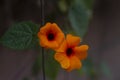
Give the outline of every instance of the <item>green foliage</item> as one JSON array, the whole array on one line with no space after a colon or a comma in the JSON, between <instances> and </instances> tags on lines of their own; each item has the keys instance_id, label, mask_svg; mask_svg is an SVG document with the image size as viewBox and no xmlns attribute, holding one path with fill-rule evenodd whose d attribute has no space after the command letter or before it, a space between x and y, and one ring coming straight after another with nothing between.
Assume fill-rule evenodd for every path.
<instances>
[{"instance_id":1,"label":"green foliage","mask_svg":"<svg viewBox=\"0 0 120 80\"><path fill-rule=\"evenodd\" d=\"M39 26L31 22L23 22L19 23L12 25L13 26L9 28L7 32L6 30L6 32L2 37L0 42L5 46L6 46L13 49L21 50L33 47L37 45L37 33L39 29Z\"/></svg>"},{"instance_id":2,"label":"green foliage","mask_svg":"<svg viewBox=\"0 0 120 80\"><path fill-rule=\"evenodd\" d=\"M99 72L101 74L101 73L104 74L105 76L108 76L110 80L112 77L111 74L109 67L105 62L103 62L100 64L99 70L96 70L92 60L91 58L87 58L86 60L83 61L83 67L79 70L80 75L86 74L87 76L89 76L89 77L91 80L96 80L99 75ZM100 71L100 72L99 71Z\"/></svg>"},{"instance_id":3,"label":"green foliage","mask_svg":"<svg viewBox=\"0 0 120 80\"><path fill-rule=\"evenodd\" d=\"M88 26L89 17L86 9L83 4L76 2L75 2L70 6L69 13L69 19L73 29L74 29L77 34L78 35L82 37L84 36L87 30Z\"/></svg>"},{"instance_id":4,"label":"green foliage","mask_svg":"<svg viewBox=\"0 0 120 80\"><path fill-rule=\"evenodd\" d=\"M82 0L84 4L86 7L87 8L90 10L92 10L93 4L93 0Z\"/></svg>"},{"instance_id":5,"label":"green foliage","mask_svg":"<svg viewBox=\"0 0 120 80\"><path fill-rule=\"evenodd\" d=\"M103 74L109 77L111 77L111 73L108 65L104 62L102 62L101 65L101 70Z\"/></svg>"},{"instance_id":6,"label":"green foliage","mask_svg":"<svg viewBox=\"0 0 120 80\"><path fill-rule=\"evenodd\" d=\"M43 54L45 55L45 73L47 77L51 80L56 80L57 73L59 72L59 65L58 64L53 57L54 57L54 55L53 51L49 50L48 49L47 53ZM34 63L32 68L32 72L33 76L38 76L38 75L41 70L41 65L43 65L41 62L41 54L39 54Z\"/></svg>"},{"instance_id":7,"label":"green foliage","mask_svg":"<svg viewBox=\"0 0 120 80\"><path fill-rule=\"evenodd\" d=\"M92 79L90 80L95 80L96 74L96 72L94 68L93 62L91 58L88 58L84 61L83 62L84 66L86 70L85 73Z\"/></svg>"},{"instance_id":8,"label":"green foliage","mask_svg":"<svg viewBox=\"0 0 120 80\"><path fill-rule=\"evenodd\" d=\"M46 61L45 64L46 69L45 67L46 73L46 74L50 79L51 80L56 80L57 74L59 71L59 64L55 61L54 56L54 55L53 51L51 51L47 52L47 53L46 57L47 56L45 60Z\"/></svg>"},{"instance_id":9,"label":"green foliage","mask_svg":"<svg viewBox=\"0 0 120 80\"><path fill-rule=\"evenodd\" d=\"M34 63L32 68L32 72L33 76L37 76L39 73L41 69L41 54L39 54Z\"/></svg>"},{"instance_id":10,"label":"green foliage","mask_svg":"<svg viewBox=\"0 0 120 80\"><path fill-rule=\"evenodd\" d=\"M66 12L68 7L65 0L59 0L58 5L60 9L62 12Z\"/></svg>"},{"instance_id":11,"label":"green foliage","mask_svg":"<svg viewBox=\"0 0 120 80\"><path fill-rule=\"evenodd\" d=\"M86 60L82 61L83 65L83 66L79 71L79 72L81 75L85 74L90 77L91 80L95 80L96 75L96 71L95 71L93 63L91 59L92 58L87 58Z\"/></svg>"}]
</instances>

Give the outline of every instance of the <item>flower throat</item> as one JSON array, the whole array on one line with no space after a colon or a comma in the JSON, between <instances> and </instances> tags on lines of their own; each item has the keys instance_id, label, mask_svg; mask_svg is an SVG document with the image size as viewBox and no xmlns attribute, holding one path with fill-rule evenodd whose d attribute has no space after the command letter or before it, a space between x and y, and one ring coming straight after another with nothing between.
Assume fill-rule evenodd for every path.
<instances>
[{"instance_id":1,"label":"flower throat","mask_svg":"<svg viewBox=\"0 0 120 80\"><path fill-rule=\"evenodd\" d=\"M54 34L53 33L49 33L47 37L49 41L50 39L50 41L54 40Z\"/></svg>"},{"instance_id":2,"label":"flower throat","mask_svg":"<svg viewBox=\"0 0 120 80\"><path fill-rule=\"evenodd\" d=\"M73 52L72 48L68 48L66 51L67 56L71 56L71 55Z\"/></svg>"}]
</instances>

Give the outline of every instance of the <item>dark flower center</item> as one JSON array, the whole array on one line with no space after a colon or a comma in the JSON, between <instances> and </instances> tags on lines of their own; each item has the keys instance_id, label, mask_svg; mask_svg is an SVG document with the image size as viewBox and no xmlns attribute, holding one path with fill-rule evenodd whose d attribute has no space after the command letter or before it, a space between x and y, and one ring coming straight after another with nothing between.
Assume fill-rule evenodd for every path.
<instances>
[{"instance_id":1,"label":"dark flower center","mask_svg":"<svg viewBox=\"0 0 120 80\"><path fill-rule=\"evenodd\" d=\"M67 56L71 56L71 55L73 52L72 48L68 48L66 51Z\"/></svg>"},{"instance_id":2,"label":"dark flower center","mask_svg":"<svg viewBox=\"0 0 120 80\"><path fill-rule=\"evenodd\" d=\"M54 34L53 33L49 33L47 37L48 39L48 40L52 41L54 38Z\"/></svg>"}]
</instances>

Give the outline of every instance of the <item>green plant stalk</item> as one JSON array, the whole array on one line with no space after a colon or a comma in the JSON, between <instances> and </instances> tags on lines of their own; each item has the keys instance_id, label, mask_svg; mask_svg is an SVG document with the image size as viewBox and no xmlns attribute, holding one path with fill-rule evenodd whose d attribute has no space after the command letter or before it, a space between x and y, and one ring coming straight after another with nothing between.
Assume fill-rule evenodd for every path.
<instances>
[{"instance_id":1,"label":"green plant stalk","mask_svg":"<svg viewBox=\"0 0 120 80\"><path fill-rule=\"evenodd\" d=\"M45 71L45 62L44 59L45 61L44 57L45 59L44 52L44 48L42 46L42 70L43 76L43 80L46 80ZM41 8L41 15L42 19L41 17L42 21L41 22L42 26L43 26L45 22L44 18L45 20L44 15L44 0L40 0Z\"/></svg>"}]
</instances>

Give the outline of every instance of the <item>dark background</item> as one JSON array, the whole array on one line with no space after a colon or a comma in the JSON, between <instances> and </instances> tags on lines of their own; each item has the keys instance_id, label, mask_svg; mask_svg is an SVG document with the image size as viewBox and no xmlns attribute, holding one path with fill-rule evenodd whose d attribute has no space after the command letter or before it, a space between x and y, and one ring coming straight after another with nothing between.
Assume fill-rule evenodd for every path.
<instances>
[{"instance_id":1,"label":"dark background","mask_svg":"<svg viewBox=\"0 0 120 80\"><path fill-rule=\"evenodd\" d=\"M91 56L95 65L95 68L98 70L99 74L97 80L120 80L120 33L120 0L96 0L94 1L93 10L93 14L92 19L90 22L89 28L87 33L84 39L90 46L89 52L89 56ZM30 76L31 74L31 67L35 59L38 54L36 51L32 50L18 51L7 48L0 45L0 80L21 80L26 76ZM12 23L20 21L30 20L34 22L39 23L41 22L41 10L39 2L39 0L0 0L0 35L1 37L4 33ZM48 14L51 14L57 9L54 7L55 1L50 0L46 0L45 3L45 16L47 17ZM81 79L77 79L78 74L75 74L75 72L67 74L66 75L64 71L61 70L57 78L57 80L68 80L63 77L66 76L64 75L69 76L69 80L79 80ZM103 75L99 68L100 68L100 65L98 65L102 62L106 62L110 70L110 74L112 75L108 76ZM62 18L65 16L59 15L56 18L56 22L58 22L60 24L64 24L64 22L62 22ZM86 76L82 76L83 80L88 80L90 79Z\"/></svg>"}]
</instances>

